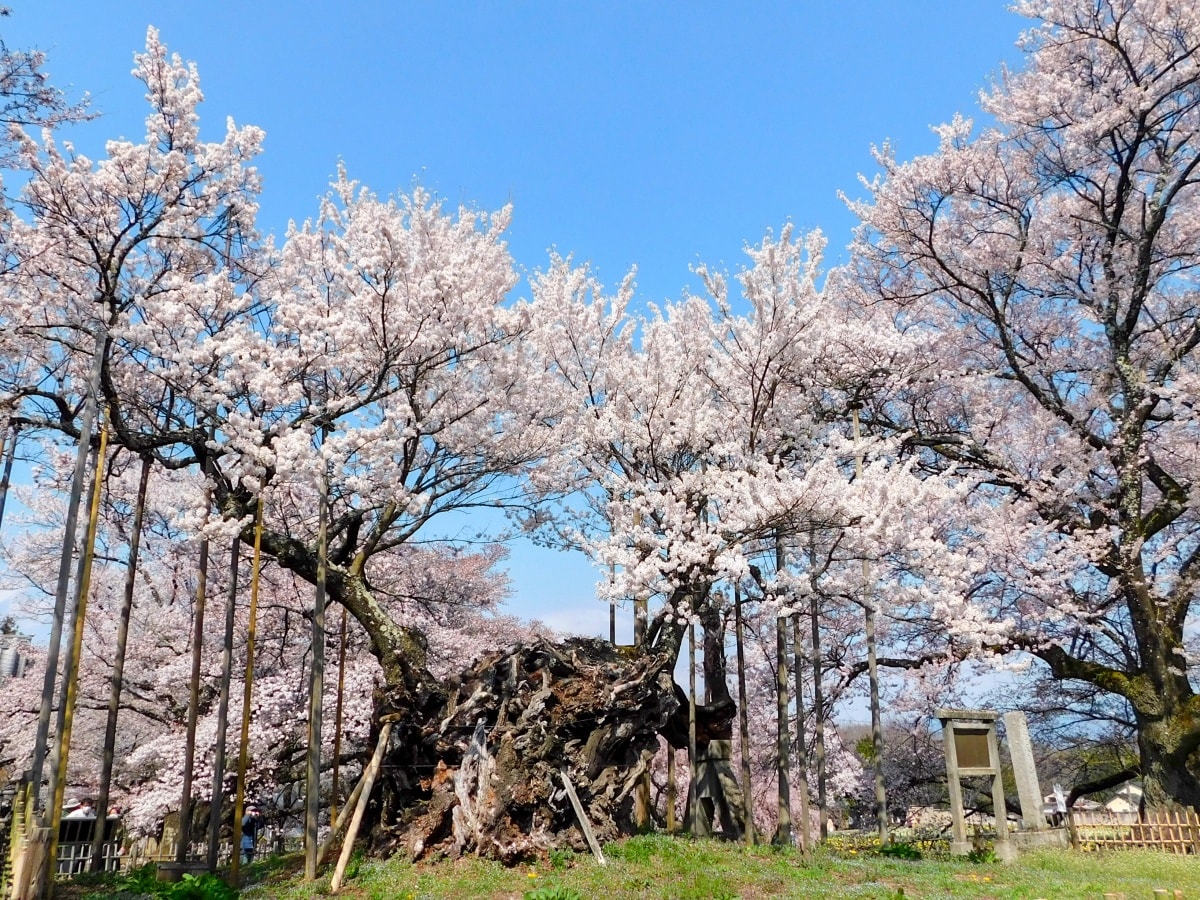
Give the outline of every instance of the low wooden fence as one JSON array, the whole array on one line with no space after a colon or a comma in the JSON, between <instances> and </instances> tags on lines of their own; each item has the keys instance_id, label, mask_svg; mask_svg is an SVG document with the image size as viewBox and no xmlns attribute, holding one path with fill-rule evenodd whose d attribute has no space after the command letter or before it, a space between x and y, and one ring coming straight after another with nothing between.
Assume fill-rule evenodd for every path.
<instances>
[{"instance_id":1,"label":"low wooden fence","mask_svg":"<svg viewBox=\"0 0 1200 900\"><path fill-rule=\"evenodd\" d=\"M1194 810L1162 810L1148 811L1141 818L1134 814L1117 814L1104 810L1094 811L1076 811L1070 814L1068 823L1073 847L1082 850L1102 850L1135 848L1156 849L1179 854L1200 854L1200 816Z\"/></svg>"},{"instance_id":2,"label":"low wooden fence","mask_svg":"<svg viewBox=\"0 0 1200 900\"><path fill-rule=\"evenodd\" d=\"M140 839L126 846L116 843L106 843L102 846L104 871L115 872L138 868L149 863L174 862L176 858L176 845L172 843L159 843L150 839ZM90 843L66 842L58 845L56 874L59 878L72 877L87 871L91 857L92 847ZM198 843L192 845L186 859L191 860L204 860L206 853L206 845ZM226 842L219 845L218 866L228 865L231 845Z\"/></svg>"}]
</instances>

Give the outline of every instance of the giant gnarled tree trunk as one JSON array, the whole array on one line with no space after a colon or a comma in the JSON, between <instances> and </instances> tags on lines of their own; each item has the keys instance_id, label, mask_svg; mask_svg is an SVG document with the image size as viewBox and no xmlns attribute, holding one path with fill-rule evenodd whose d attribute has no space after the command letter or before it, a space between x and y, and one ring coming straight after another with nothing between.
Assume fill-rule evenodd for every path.
<instances>
[{"instance_id":1,"label":"giant gnarled tree trunk","mask_svg":"<svg viewBox=\"0 0 1200 900\"><path fill-rule=\"evenodd\" d=\"M657 750L657 734L677 707L670 654L627 654L603 640L574 639L557 645L543 640L487 656L448 684L444 703L395 713L396 729L388 759L376 846L415 858L430 854L474 853L513 862L558 846L586 850L581 827L563 788L560 772L567 771L599 841L611 840L634 830L633 792Z\"/></svg>"}]
</instances>

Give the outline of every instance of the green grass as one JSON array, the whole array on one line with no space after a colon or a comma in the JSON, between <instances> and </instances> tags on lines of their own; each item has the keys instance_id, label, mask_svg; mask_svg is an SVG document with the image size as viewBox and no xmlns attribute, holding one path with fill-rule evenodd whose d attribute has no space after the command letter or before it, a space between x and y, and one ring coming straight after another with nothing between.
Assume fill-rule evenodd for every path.
<instances>
[{"instance_id":1,"label":"green grass","mask_svg":"<svg viewBox=\"0 0 1200 900\"><path fill-rule=\"evenodd\" d=\"M1187 900L1200 900L1200 864L1193 858L1133 850L1105 854L1050 850L1023 853L1014 864L973 863L960 859L901 859L884 857L868 847L823 848L809 861L790 849L743 846L654 834L629 839L606 847L610 865L602 869L591 857L559 852L536 864L512 868L473 858L414 865L396 860L357 859L339 896L362 900L431 900L437 898L521 898L533 890L556 900L643 898L670 900L719 900L723 898L865 898L871 900L938 900L942 898L990 898L994 900L1100 900L1106 892L1124 893L1128 900L1151 900L1154 889L1182 890ZM244 890L243 897L304 900L328 895L329 874L311 884L280 875Z\"/></svg>"}]
</instances>

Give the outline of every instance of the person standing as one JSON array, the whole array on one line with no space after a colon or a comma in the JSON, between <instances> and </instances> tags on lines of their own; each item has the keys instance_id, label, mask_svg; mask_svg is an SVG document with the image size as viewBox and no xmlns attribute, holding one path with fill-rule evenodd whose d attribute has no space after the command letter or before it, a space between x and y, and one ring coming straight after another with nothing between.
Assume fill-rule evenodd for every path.
<instances>
[{"instance_id":1,"label":"person standing","mask_svg":"<svg viewBox=\"0 0 1200 900\"><path fill-rule=\"evenodd\" d=\"M241 856L242 862L248 864L252 862L254 858L258 836L265 825L261 810L255 805L250 805L247 810L241 822Z\"/></svg>"}]
</instances>

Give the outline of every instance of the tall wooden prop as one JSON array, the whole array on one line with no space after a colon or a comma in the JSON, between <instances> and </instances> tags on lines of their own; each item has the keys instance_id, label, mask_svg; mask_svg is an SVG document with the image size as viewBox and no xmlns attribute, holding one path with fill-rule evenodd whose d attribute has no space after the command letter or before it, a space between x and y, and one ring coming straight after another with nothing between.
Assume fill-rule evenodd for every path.
<instances>
[{"instance_id":1,"label":"tall wooden prop","mask_svg":"<svg viewBox=\"0 0 1200 900\"><path fill-rule=\"evenodd\" d=\"M152 460L146 455L142 458L129 545L127 562L110 687L100 778L96 802L97 826L94 831L89 868L92 872L101 871L103 864L102 854L105 836L105 824L109 801L115 753L116 729L123 683L123 674L127 645L129 626L134 596L141 535Z\"/></svg>"},{"instance_id":2,"label":"tall wooden prop","mask_svg":"<svg viewBox=\"0 0 1200 900\"><path fill-rule=\"evenodd\" d=\"M75 549L76 525L90 449L90 442L97 414L101 375L108 341L107 331L102 328L96 337L96 342L80 426L77 452L65 520L62 546L59 563L51 628L47 650L46 666L36 736L30 771L30 780L35 798L39 805L43 770L48 742L50 720L55 696L63 624L70 581L70 571Z\"/></svg>"},{"instance_id":3,"label":"tall wooden prop","mask_svg":"<svg viewBox=\"0 0 1200 900\"><path fill-rule=\"evenodd\" d=\"M312 664L310 682L310 712L308 734L306 786L305 849L306 853L305 880L315 879L317 873L318 827L320 792L320 764L325 658L325 619L329 504L328 500L329 484L327 472L323 472L318 485L318 560L312 626Z\"/></svg>"},{"instance_id":4,"label":"tall wooden prop","mask_svg":"<svg viewBox=\"0 0 1200 900\"><path fill-rule=\"evenodd\" d=\"M740 744L743 802L746 811L745 822L745 839L747 844L755 844L755 837L753 815L748 714L748 703L744 651L744 624L740 586L734 583L735 639L737 666Z\"/></svg>"},{"instance_id":5,"label":"tall wooden prop","mask_svg":"<svg viewBox=\"0 0 1200 900\"><path fill-rule=\"evenodd\" d=\"M240 563L240 534L232 540L226 601L221 677L218 705L216 740L213 764L213 779L208 832L207 865L210 872L215 872L218 863L220 830L224 795L224 772L226 753L229 696L232 670L232 655L236 617L236 600ZM238 824L235 822L233 856L237 856L237 842Z\"/></svg>"},{"instance_id":6,"label":"tall wooden prop","mask_svg":"<svg viewBox=\"0 0 1200 900\"><path fill-rule=\"evenodd\" d=\"M263 500L260 492L257 507L251 577L251 591L248 618L242 716L233 824L235 845L240 843L240 824L244 816L246 776L248 767L249 733L251 714L257 606L260 577L261 543L263 528ZM240 854L235 846L231 852L230 879L234 886L238 886L240 873Z\"/></svg>"},{"instance_id":7,"label":"tall wooden prop","mask_svg":"<svg viewBox=\"0 0 1200 900\"><path fill-rule=\"evenodd\" d=\"M188 858L192 837L192 796L195 761L195 740L199 709L199 690L203 649L210 545L206 532L201 539L198 562L197 583L194 599L193 627L191 645L191 663L184 763L181 788L179 837L175 861L182 863ZM209 471L207 463L205 467L206 484L203 494L206 526L211 507L211 488L206 481Z\"/></svg>"},{"instance_id":8,"label":"tall wooden prop","mask_svg":"<svg viewBox=\"0 0 1200 900\"><path fill-rule=\"evenodd\" d=\"M108 428L106 424L102 427L94 472L89 516L76 591L75 606L72 618L72 641L64 666L63 698L60 706L58 739L51 760L50 780L51 792L50 823L51 831L49 849L46 860L47 884L47 898L53 897L60 821L67 777L70 743L78 685L78 679L91 572L103 485L103 473L108 437Z\"/></svg>"},{"instance_id":9,"label":"tall wooden prop","mask_svg":"<svg viewBox=\"0 0 1200 900\"><path fill-rule=\"evenodd\" d=\"M799 779L800 805L800 847L806 854L810 849L810 835L809 830L810 820L808 766L803 685L804 658L802 634L801 616L795 614L792 619L793 625L793 641L796 707L796 750Z\"/></svg>"},{"instance_id":10,"label":"tall wooden prop","mask_svg":"<svg viewBox=\"0 0 1200 900\"><path fill-rule=\"evenodd\" d=\"M868 670L874 763L874 789L876 805L877 823L881 844L887 843L888 821L886 791L883 768L884 752L884 737L882 728L876 648L875 617L875 607L871 589L870 562L864 557L862 562L863 604L865 615L865 635L868 659ZM857 478L861 478L863 470L863 455L860 426L859 407L855 404L851 408L853 427L853 436L856 447L855 469Z\"/></svg>"}]
</instances>

